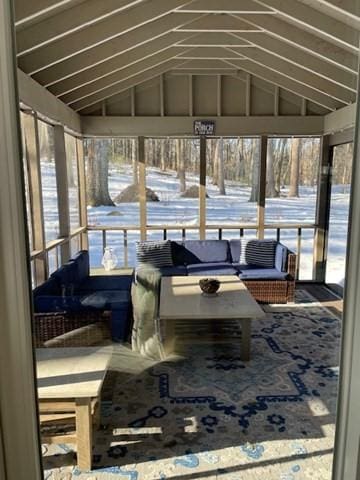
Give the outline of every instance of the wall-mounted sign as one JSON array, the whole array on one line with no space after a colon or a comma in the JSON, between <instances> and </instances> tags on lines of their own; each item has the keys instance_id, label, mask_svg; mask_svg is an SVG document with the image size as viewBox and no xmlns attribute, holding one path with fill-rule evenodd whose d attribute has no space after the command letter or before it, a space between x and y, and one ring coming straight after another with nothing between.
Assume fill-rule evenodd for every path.
<instances>
[{"instance_id":1,"label":"wall-mounted sign","mask_svg":"<svg viewBox=\"0 0 360 480\"><path fill-rule=\"evenodd\" d=\"M215 121L209 120L195 120L194 123L194 134L199 135L214 135L215 133Z\"/></svg>"}]
</instances>

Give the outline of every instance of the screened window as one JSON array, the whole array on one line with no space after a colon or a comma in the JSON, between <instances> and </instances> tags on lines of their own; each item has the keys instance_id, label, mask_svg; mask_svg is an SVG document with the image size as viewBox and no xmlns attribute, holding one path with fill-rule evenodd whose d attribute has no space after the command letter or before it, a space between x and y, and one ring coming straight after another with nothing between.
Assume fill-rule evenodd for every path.
<instances>
[{"instance_id":1,"label":"screened window","mask_svg":"<svg viewBox=\"0 0 360 480\"><path fill-rule=\"evenodd\" d=\"M79 200L78 173L78 163L77 152L76 139L72 136L68 134L65 134L65 142L67 165L68 188L69 204L70 227L71 231L77 229L80 225Z\"/></svg>"}]
</instances>

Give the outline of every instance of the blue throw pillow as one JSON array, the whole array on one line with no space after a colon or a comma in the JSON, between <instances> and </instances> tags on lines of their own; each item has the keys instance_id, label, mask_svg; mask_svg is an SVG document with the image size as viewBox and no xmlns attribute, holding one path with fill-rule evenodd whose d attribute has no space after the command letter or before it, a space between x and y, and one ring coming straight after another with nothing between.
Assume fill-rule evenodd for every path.
<instances>
[{"instance_id":1,"label":"blue throw pillow","mask_svg":"<svg viewBox=\"0 0 360 480\"><path fill-rule=\"evenodd\" d=\"M165 241L152 241L136 242L136 251L137 261L139 266L164 267L168 267L173 266L171 243L170 239Z\"/></svg>"}]
</instances>

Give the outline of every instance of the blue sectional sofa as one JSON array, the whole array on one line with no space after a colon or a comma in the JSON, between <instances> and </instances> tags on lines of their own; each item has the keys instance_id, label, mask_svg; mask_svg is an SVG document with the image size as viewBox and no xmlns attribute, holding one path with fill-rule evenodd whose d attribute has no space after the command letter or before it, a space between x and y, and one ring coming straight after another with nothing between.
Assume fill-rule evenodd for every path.
<instances>
[{"instance_id":1,"label":"blue sectional sofa","mask_svg":"<svg viewBox=\"0 0 360 480\"><path fill-rule=\"evenodd\" d=\"M65 312L69 314L81 316L91 312L102 312L107 311L111 312L111 336L114 341L123 341L127 339L129 333L132 314L131 301L131 294L130 294L133 275L114 275L90 276L88 250L79 252L64 265L51 274L49 279L33 290L34 313L50 313Z\"/></svg>"},{"instance_id":2,"label":"blue sectional sofa","mask_svg":"<svg viewBox=\"0 0 360 480\"><path fill-rule=\"evenodd\" d=\"M244 282L256 300L262 303L286 303L294 299L296 255L289 251L286 246L273 240L251 240L246 242L242 239L234 239L232 240L187 240L183 242L166 241L171 244L172 261L170 265L156 267L152 263L151 254L148 260L141 257L141 264L137 268L137 272L155 268L162 276L189 275L206 277L220 275L236 275Z\"/></svg>"}]
</instances>

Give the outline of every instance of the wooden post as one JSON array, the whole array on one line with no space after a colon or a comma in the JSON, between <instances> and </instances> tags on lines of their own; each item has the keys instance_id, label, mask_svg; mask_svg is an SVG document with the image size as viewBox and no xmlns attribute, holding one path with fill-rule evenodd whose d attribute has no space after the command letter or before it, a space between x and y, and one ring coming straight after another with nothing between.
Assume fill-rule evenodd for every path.
<instances>
[{"instance_id":1,"label":"wooden post","mask_svg":"<svg viewBox=\"0 0 360 480\"><path fill-rule=\"evenodd\" d=\"M131 110L131 116L136 116L136 93L135 86L131 88L130 92Z\"/></svg>"},{"instance_id":2,"label":"wooden post","mask_svg":"<svg viewBox=\"0 0 360 480\"><path fill-rule=\"evenodd\" d=\"M306 98L302 98L301 107L301 116L306 116L307 112L307 100Z\"/></svg>"},{"instance_id":3,"label":"wooden post","mask_svg":"<svg viewBox=\"0 0 360 480\"><path fill-rule=\"evenodd\" d=\"M331 182L331 175L332 149L329 144L329 136L322 136L320 155L320 164L318 180L317 202L316 209L314 248L313 257L313 279L318 282L325 282L327 251L327 245L329 224L330 208Z\"/></svg>"},{"instance_id":4,"label":"wooden post","mask_svg":"<svg viewBox=\"0 0 360 480\"><path fill-rule=\"evenodd\" d=\"M79 200L80 227L88 227L87 206L86 184L85 165L84 150L83 139L77 137L76 142L77 161L78 171L78 178ZM87 231L81 234L81 240L80 244L82 249L88 250L88 235Z\"/></svg>"},{"instance_id":5,"label":"wooden post","mask_svg":"<svg viewBox=\"0 0 360 480\"><path fill-rule=\"evenodd\" d=\"M280 106L280 88L277 86L275 86L274 93L274 116L279 116Z\"/></svg>"},{"instance_id":6,"label":"wooden post","mask_svg":"<svg viewBox=\"0 0 360 480\"><path fill-rule=\"evenodd\" d=\"M60 125L54 125L54 148L56 173L57 193L57 197L59 217L59 236L62 238L67 238L67 242L61 245L61 260L62 264L66 263L69 259L71 255L70 242L70 227L69 206L68 183L68 176L66 152L65 144L64 127Z\"/></svg>"},{"instance_id":7,"label":"wooden post","mask_svg":"<svg viewBox=\"0 0 360 480\"><path fill-rule=\"evenodd\" d=\"M219 75L217 75L217 116L221 116L222 114L222 77L219 73Z\"/></svg>"},{"instance_id":8,"label":"wooden post","mask_svg":"<svg viewBox=\"0 0 360 480\"><path fill-rule=\"evenodd\" d=\"M194 114L193 101L193 75L189 75L188 77L188 81L189 93L188 92L189 98L189 115L191 118Z\"/></svg>"},{"instance_id":9,"label":"wooden post","mask_svg":"<svg viewBox=\"0 0 360 480\"><path fill-rule=\"evenodd\" d=\"M140 219L140 236L142 241L145 241L147 236L147 216L146 193L146 174L145 151L145 140L143 136L138 136L138 155L139 177L139 197Z\"/></svg>"},{"instance_id":10,"label":"wooden post","mask_svg":"<svg viewBox=\"0 0 360 480\"><path fill-rule=\"evenodd\" d=\"M43 283L46 279L48 270L47 265L47 257L45 253L45 238L42 191L39 140L37 118L36 114L25 114L23 124L25 140L25 148L28 171L30 197L31 205L32 226L33 238L33 248L34 250L43 252L42 256L38 256L34 261L35 265L35 285Z\"/></svg>"},{"instance_id":11,"label":"wooden post","mask_svg":"<svg viewBox=\"0 0 360 480\"><path fill-rule=\"evenodd\" d=\"M164 76L162 73L159 78L160 99L160 116L165 116L165 105L164 86Z\"/></svg>"},{"instance_id":12,"label":"wooden post","mask_svg":"<svg viewBox=\"0 0 360 480\"><path fill-rule=\"evenodd\" d=\"M206 136L200 136L200 158L199 193L199 236L200 240L206 239Z\"/></svg>"},{"instance_id":13,"label":"wooden post","mask_svg":"<svg viewBox=\"0 0 360 480\"><path fill-rule=\"evenodd\" d=\"M246 116L250 116L251 114L251 74L247 73L246 76L246 100L245 98L246 104L246 110L245 112Z\"/></svg>"},{"instance_id":14,"label":"wooden post","mask_svg":"<svg viewBox=\"0 0 360 480\"><path fill-rule=\"evenodd\" d=\"M258 208L258 238L263 240L264 236L265 212L266 184L266 166L267 152L268 136L261 136L260 142L260 157L259 180L259 185Z\"/></svg>"}]
</instances>

